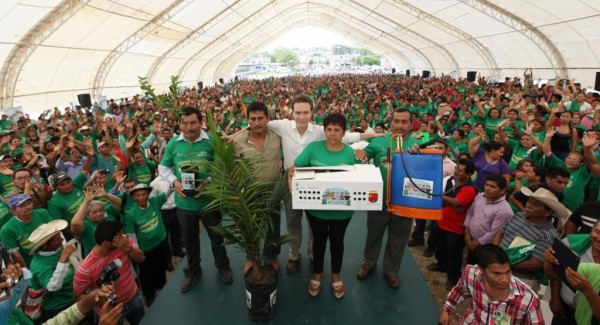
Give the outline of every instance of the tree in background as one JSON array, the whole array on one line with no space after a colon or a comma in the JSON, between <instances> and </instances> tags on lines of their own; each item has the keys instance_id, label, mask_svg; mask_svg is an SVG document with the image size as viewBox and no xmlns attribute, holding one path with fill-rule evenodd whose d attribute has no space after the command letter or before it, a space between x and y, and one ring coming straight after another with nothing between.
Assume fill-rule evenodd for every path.
<instances>
[{"instance_id":1,"label":"tree in background","mask_svg":"<svg viewBox=\"0 0 600 325\"><path fill-rule=\"evenodd\" d=\"M274 51L275 62L278 63L282 64L291 68L294 68L299 62L298 54L294 51L290 49L281 47L277 47Z\"/></svg>"}]
</instances>

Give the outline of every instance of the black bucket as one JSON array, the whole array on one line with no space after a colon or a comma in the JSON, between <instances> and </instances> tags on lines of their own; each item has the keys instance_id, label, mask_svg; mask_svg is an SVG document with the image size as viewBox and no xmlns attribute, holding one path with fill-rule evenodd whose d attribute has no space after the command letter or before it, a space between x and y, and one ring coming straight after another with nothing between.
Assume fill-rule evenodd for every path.
<instances>
[{"instance_id":1,"label":"black bucket","mask_svg":"<svg viewBox=\"0 0 600 325\"><path fill-rule=\"evenodd\" d=\"M246 300L249 311L249 316L251 320L271 320L273 317L277 294L277 277L274 273L274 283L266 284L259 284L251 283L246 275L245 281L246 291Z\"/></svg>"}]
</instances>

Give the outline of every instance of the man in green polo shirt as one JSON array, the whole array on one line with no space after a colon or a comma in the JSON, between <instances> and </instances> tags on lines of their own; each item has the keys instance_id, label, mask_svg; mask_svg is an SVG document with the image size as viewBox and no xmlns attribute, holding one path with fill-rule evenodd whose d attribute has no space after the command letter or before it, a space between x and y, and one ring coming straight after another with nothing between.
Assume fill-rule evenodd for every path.
<instances>
[{"instance_id":1,"label":"man in green polo shirt","mask_svg":"<svg viewBox=\"0 0 600 325\"><path fill-rule=\"evenodd\" d=\"M18 194L9 199L9 207L14 217L5 224L0 231L0 239L12 256L15 262L23 267L27 267L31 262L30 251L34 244L28 240L30 235L39 225L52 221L50 214L44 209L33 209L33 202L30 196L26 194Z\"/></svg>"},{"instance_id":2,"label":"man in green polo shirt","mask_svg":"<svg viewBox=\"0 0 600 325\"><path fill-rule=\"evenodd\" d=\"M386 281L390 287L397 289L400 285L399 272L405 247L409 237L413 219L393 215L387 212L385 205L381 211L367 211L367 237L362 262L357 274L358 279L366 279L375 267L380 253L380 249L385 231L387 227L388 237L384 255L383 266ZM382 177L384 181L384 197L386 197L387 179L387 158L390 147L391 132L386 137L373 139L369 145L363 150L357 150L355 159L374 159L375 166L380 166ZM403 138L402 149L409 150L421 142L410 135L412 128L412 113L407 109L397 109L392 116L391 129L393 134L398 134ZM396 139L393 144L395 148Z\"/></svg>"},{"instance_id":3,"label":"man in green polo shirt","mask_svg":"<svg viewBox=\"0 0 600 325\"><path fill-rule=\"evenodd\" d=\"M216 266L219 270L221 280L225 283L230 283L234 280L226 250L223 244L223 238L212 231L209 227L221 224L222 215L218 212L202 213L204 206L209 202L207 198L194 192L200 189L198 185L208 180L207 163L213 159L212 139L201 129L202 123L202 113L193 107L184 107L182 111L180 125L181 135L168 143L161 163L158 168L160 176L169 182L176 189L175 202L177 209L177 214L183 229L186 233L187 265L184 269L185 276L181 288L182 292L187 292L192 288L198 275L201 273L200 260L199 220L201 220L208 233ZM187 188L191 185L192 189Z\"/></svg>"}]
</instances>

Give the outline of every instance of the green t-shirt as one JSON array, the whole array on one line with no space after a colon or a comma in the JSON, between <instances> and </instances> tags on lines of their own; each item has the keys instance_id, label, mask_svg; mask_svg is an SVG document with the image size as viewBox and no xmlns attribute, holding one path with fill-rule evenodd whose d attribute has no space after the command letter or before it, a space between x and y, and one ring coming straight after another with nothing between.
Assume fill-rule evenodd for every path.
<instances>
[{"instance_id":1,"label":"green t-shirt","mask_svg":"<svg viewBox=\"0 0 600 325\"><path fill-rule=\"evenodd\" d=\"M341 151L331 151L326 146L325 141L316 141L307 145L307 146L295 160L295 165L300 167L311 166L331 166L354 165L355 161L354 154L354 150L346 144ZM355 211L312 210L308 210L311 214L320 219L327 220L342 220L351 218Z\"/></svg>"},{"instance_id":2,"label":"green t-shirt","mask_svg":"<svg viewBox=\"0 0 600 325\"><path fill-rule=\"evenodd\" d=\"M24 313L21 308L14 308L8 319L8 325L34 325L33 321L30 320Z\"/></svg>"},{"instance_id":3,"label":"green t-shirt","mask_svg":"<svg viewBox=\"0 0 600 325\"><path fill-rule=\"evenodd\" d=\"M328 116L328 114L329 113L325 112L321 115L320 115L317 113L314 114L314 121L316 125L323 125L323 122L324 118Z\"/></svg>"},{"instance_id":4,"label":"green t-shirt","mask_svg":"<svg viewBox=\"0 0 600 325\"><path fill-rule=\"evenodd\" d=\"M581 263L579 266L577 271L583 275L588 281L594 290L596 292L600 292L600 264L594 263ZM575 318L578 324L591 324L594 316L590 304L582 293L579 297L575 311Z\"/></svg>"},{"instance_id":5,"label":"green t-shirt","mask_svg":"<svg viewBox=\"0 0 600 325\"><path fill-rule=\"evenodd\" d=\"M543 143L545 140L545 134L546 134L545 130L540 130L542 131L532 131L532 133L539 141Z\"/></svg>"},{"instance_id":6,"label":"green t-shirt","mask_svg":"<svg viewBox=\"0 0 600 325\"><path fill-rule=\"evenodd\" d=\"M94 222L93 222L86 218L83 222L83 232L78 236L82 243L83 247L84 258L92 250L96 243L95 238L95 230L99 224Z\"/></svg>"},{"instance_id":7,"label":"green t-shirt","mask_svg":"<svg viewBox=\"0 0 600 325\"><path fill-rule=\"evenodd\" d=\"M9 119L5 120L0 120L0 131L9 130L11 130L13 127L13 123L12 119Z\"/></svg>"},{"instance_id":8,"label":"green t-shirt","mask_svg":"<svg viewBox=\"0 0 600 325\"><path fill-rule=\"evenodd\" d=\"M134 163L135 164L130 164L128 167L128 176L136 180L138 184L142 183L148 185L150 185L151 180L152 182L153 175L152 171L146 163L144 166L139 166L138 164Z\"/></svg>"},{"instance_id":9,"label":"green t-shirt","mask_svg":"<svg viewBox=\"0 0 600 325\"><path fill-rule=\"evenodd\" d=\"M562 204L571 211L575 211L584 201L585 189L591 178L591 174L586 165L575 170L571 170L567 169L563 161L554 155L546 160L546 164L551 167L561 167L567 170L570 174L569 182L563 192L564 198Z\"/></svg>"},{"instance_id":10,"label":"green t-shirt","mask_svg":"<svg viewBox=\"0 0 600 325\"><path fill-rule=\"evenodd\" d=\"M507 126L503 128L504 133L508 136L509 139L517 139L513 127L509 126ZM516 120L515 122L516 126L520 132L522 134L525 128L523 124L520 120Z\"/></svg>"},{"instance_id":11,"label":"green t-shirt","mask_svg":"<svg viewBox=\"0 0 600 325\"><path fill-rule=\"evenodd\" d=\"M451 145L449 146L454 149L459 155L464 153L469 154L469 151L467 143L463 140L459 143L457 144L453 138L449 138L447 142ZM449 154L448 154L449 156L451 155Z\"/></svg>"},{"instance_id":12,"label":"green t-shirt","mask_svg":"<svg viewBox=\"0 0 600 325\"><path fill-rule=\"evenodd\" d=\"M202 140L192 143L186 140L181 140L178 138L172 140L168 143L162 160L161 165L174 168L174 173L177 179L181 180L181 176L182 168L186 168L191 167L200 172L196 174L196 181L204 180L209 176L208 172L208 163L213 160L212 138L208 135L208 139L204 138ZM201 211L209 201L205 196L180 198L179 195L175 195L175 203L178 208L188 211Z\"/></svg>"},{"instance_id":13,"label":"green t-shirt","mask_svg":"<svg viewBox=\"0 0 600 325\"><path fill-rule=\"evenodd\" d=\"M508 140L508 144L512 149L512 153L511 158L509 163L509 167L511 171L515 171L517 168L519 162L523 159L527 159L531 158L527 151L522 145L521 147L520 141L515 139L510 139Z\"/></svg>"},{"instance_id":14,"label":"green t-shirt","mask_svg":"<svg viewBox=\"0 0 600 325\"><path fill-rule=\"evenodd\" d=\"M33 256L30 269L33 275L30 284L32 288L37 290L47 287L52 277L58 263L58 261L63 249L62 246L58 251L53 254L48 256L42 255L38 252ZM69 264L69 269L61 287L58 291L53 291L46 290L43 301L43 306L44 310L49 311L53 310L64 309L70 306L74 303L73 290L73 280L75 271L73 266Z\"/></svg>"},{"instance_id":15,"label":"green t-shirt","mask_svg":"<svg viewBox=\"0 0 600 325\"><path fill-rule=\"evenodd\" d=\"M100 155L94 157L93 164L96 170L104 169L108 170L107 179L105 187L109 189L113 188L115 184L115 180L113 178L114 173L116 168L116 166L120 164L115 157L114 154L110 153L108 159L107 159Z\"/></svg>"},{"instance_id":16,"label":"green t-shirt","mask_svg":"<svg viewBox=\"0 0 600 325\"><path fill-rule=\"evenodd\" d=\"M33 213L31 221L27 223L19 220L15 217L9 220L0 231L0 239L4 245L8 250L19 249L20 254L22 255L27 265L31 265L31 257L29 253L34 244L28 240L31 233L41 225L49 222L53 220L49 213L44 209L35 209Z\"/></svg>"},{"instance_id":17,"label":"green t-shirt","mask_svg":"<svg viewBox=\"0 0 600 325\"><path fill-rule=\"evenodd\" d=\"M0 229L11 219L13 215L11 214L9 206L2 200L0 198Z\"/></svg>"},{"instance_id":18,"label":"green t-shirt","mask_svg":"<svg viewBox=\"0 0 600 325\"><path fill-rule=\"evenodd\" d=\"M138 241L138 245L141 250L145 252L149 251L155 248L163 241L164 241L167 235L161 216L161 207L166 201L166 193L161 193L157 195L150 197L148 207L145 209L140 208L137 204L126 212L124 220L124 233L134 233Z\"/></svg>"},{"instance_id":19,"label":"green t-shirt","mask_svg":"<svg viewBox=\"0 0 600 325\"><path fill-rule=\"evenodd\" d=\"M81 172L72 180L74 186L72 191L67 194L63 194L56 191L48 203L48 211L54 220L61 219L66 220L70 224L71 220L85 200L85 195L81 189L84 185L86 180L85 176Z\"/></svg>"},{"instance_id":20,"label":"green t-shirt","mask_svg":"<svg viewBox=\"0 0 600 325\"><path fill-rule=\"evenodd\" d=\"M14 188L14 183L11 176L3 175L5 174L0 174L0 192L2 196L4 196L11 192ZM12 169L15 170L17 169Z\"/></svg>"},{"instance_id":21,"label":"green t-shirt","mask_svg":"<svg viewBox=\"0 0 600 325\"><path fill-rule=\"evenodd\" d=\"M505 120L502 118L492 118L486 117L485 120L484 124L486 133L488 137L488 139L494 139L494 135L496 131L498 124Z\"/></svg>"},{"instance_id":22,"label":"green t-shirt","mask_svg":"<svg viewBox=\"0 0 600 325\"><path fill-rule=\"evenodd\" d=\"M374 138L365 149L369 159L374 159L375 167L379 165L383 181L383 190L384 188L383 198L387 198L387 175L388 169L387 152L390 147L390 139L392 135L388 133L385 137ZM408 135L402 144L402 148L406 150L411 148L415 145L421 144L422 142ZM397 139L394 139L392 143L392 153L395 149L397 144Z\"/></svg>"},{"instance_id":23,"label":"green t-shirt","mask_svg":"<svg viewBox=\"0 0 600 325\"><path fill-rule=\"evenodd\" d=\"M89 136L85 136L80 133L75 134L75 139L87 145L91 145L93 149L97 152L97 132L94 130L92 130Z\"/></svg>"},{"instance_id":24,"label":"green t-shirt","mask_svg":"<svg viewBox=\"0 0 600 325\"><path fill-rule=\"evenodd\" d=\"M122 207L121 209L123 213L121 214L123 217L125 212L137 204L133 199L126 194L128 193L119 193L117 196L121 199L122 203Z\"/></svg>"},{"instance_id":25,"label":"green t-shirt","mask_svg":"<svg viewBox=\"0 0 600 325\"><path fill-rule=\"evenodd\" d=\"M413 106L411 110L412 111L418 114L419 118L422 118L425 113L427 113L432 114L432 110L430 105L427 105L423 106Z\"/></svg>"}]
</instances>

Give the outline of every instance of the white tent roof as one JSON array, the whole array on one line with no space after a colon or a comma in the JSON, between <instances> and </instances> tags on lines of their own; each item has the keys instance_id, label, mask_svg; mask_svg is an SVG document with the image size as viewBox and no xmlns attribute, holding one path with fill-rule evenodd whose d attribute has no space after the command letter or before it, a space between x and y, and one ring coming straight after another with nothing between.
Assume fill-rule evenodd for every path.
<instances>
[{"instance_id":1,"label":"white tent roof","mask_svg":"<svg viewBox=\"0 0 600 325\"><path fill-rule=\"evenodd\" d=\"M326 28L355 41L383 56L397 69L430 70L435 76L455 71L464 77L467 71L476 71L484 76L521 76L525 68L533 68L534 78L554 78L557 74L574 78L585 87L593 85L596 71L600 71L600 49L597 29L600 25L600 0L493 1L477 0L232 0L205 1L197 0L4 0L0 15L0 63L0 96L3 107L22 106L25 111L39 111L59 105L81 93L91 93L93 97L119 98L139 92L138 76L148 76L151 83L161 90L166 88L171 75L179 75L184 85L191 86L202 80L206 84L232 76L238 63L293 28L310 25Z\"/></svg>"}]
</instances>

